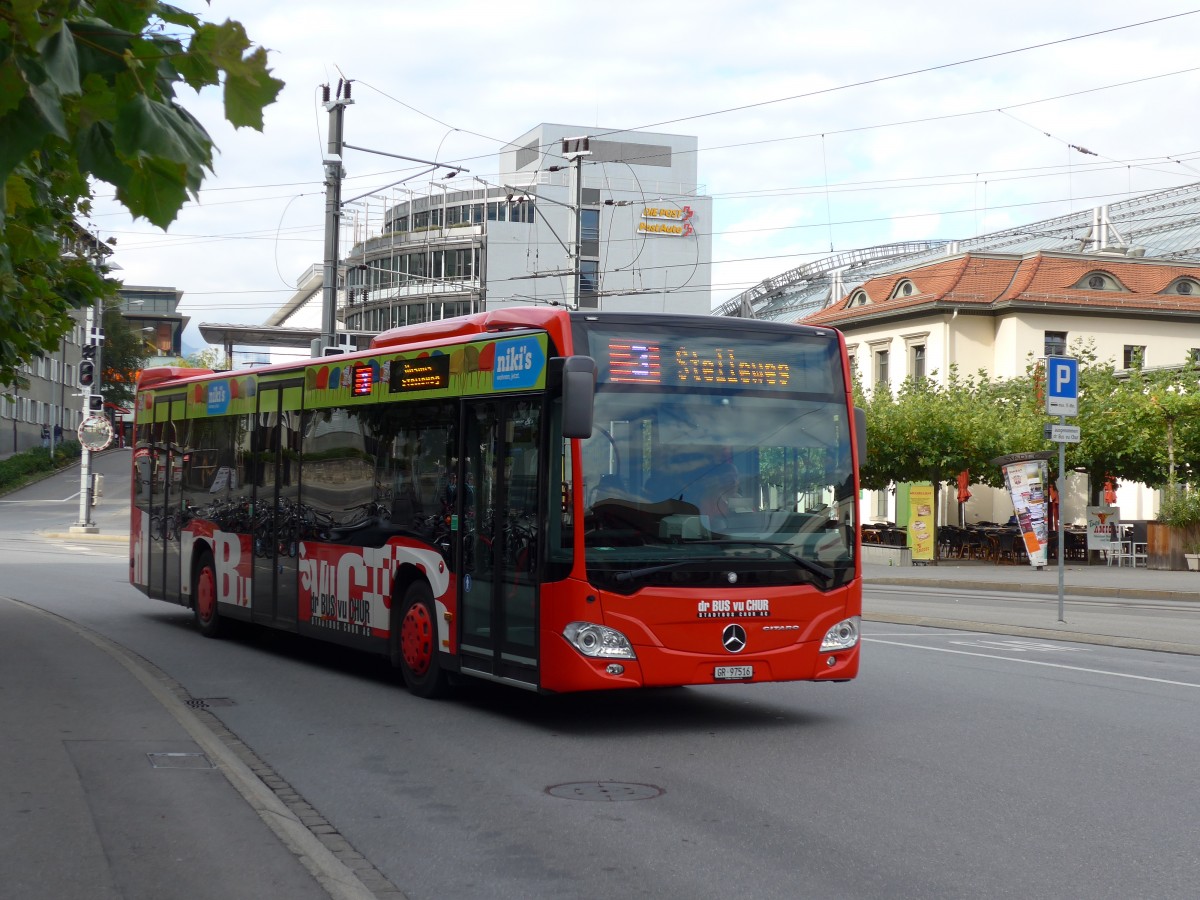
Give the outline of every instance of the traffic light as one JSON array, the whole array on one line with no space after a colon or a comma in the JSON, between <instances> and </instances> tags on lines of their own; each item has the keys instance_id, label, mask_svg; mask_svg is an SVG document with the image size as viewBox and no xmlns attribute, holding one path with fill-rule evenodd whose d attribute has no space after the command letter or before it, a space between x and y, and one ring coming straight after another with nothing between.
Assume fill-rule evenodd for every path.
<instances>
[{"instance_id":1,"label":"traffic light","mask_svg":"<svg viewBox=\"0 0 1200 900\"><path fill-rule=\"evenodd\" d=\"M89 412L96 414L102 413L103 409L104 399L102 395L98 394L92 394L88 399Z\"/></svg>"},{"instance_id":2,"label":"traffic light","mask_svg":"<svg viewBox=\"0 0 1200 900\"><path fill-rule=\"evenodd\" d=\"M79 382L81 386L87 387L92 385L95 379L95 366L94 359L97 348L95 344L86 344L81 347L81 352L82 358L79 368Z\"/></svg>"}]
</instances>

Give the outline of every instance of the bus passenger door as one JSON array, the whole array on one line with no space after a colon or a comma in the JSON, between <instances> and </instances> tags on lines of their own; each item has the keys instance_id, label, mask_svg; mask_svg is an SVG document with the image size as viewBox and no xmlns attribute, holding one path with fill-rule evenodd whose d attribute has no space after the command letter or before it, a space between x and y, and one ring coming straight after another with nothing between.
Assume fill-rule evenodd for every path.
<instances>
[{"instance_id":1,"label":"bus passenger door","mask_svg":"<svg viewBox=\"0 0 1200 900\"><path fill-rule=\"evenodd\" d=\"M183 484L184 454L188 446L189 422L185 417L185 406L184 397L171 397L169 405L171 421L165 424L164 435L166 444L161 461L165 463L163 505L159 528L165 553L164 574L164 599L177 603L186 602L181 592L182 580L191 574L182 572L181 531L186 525L188 517L184 502Z\"/></svg>"},{"instance_id":2,"label":"bus passenger door","mask_svg":"<svg viewBox=\"0 0 1200 900\"><path fill-rule=\"evenodd\" d=\"M459 580L460 640L463 668L502 680L531 685L538 684L536 559L539 527L537 514L540 402L503 399L467 402L465 418L462 505L457 540L461 543Z\"/></svg>"},{"instance_id":3,"label":"bus passenger door","mask_svg":"<svg viewBox=\"0 0 1200 900\"><path fill-rule=\"evenodd\" d=\"M297 451L300 422L299 397L302 382L259 386L258 405L251 441L252 463L246 475L254 485L252 544L254 561L252 618L254 622L290 628L296 624L299 535L299 455Z\"/></svg>"}]
</instances>

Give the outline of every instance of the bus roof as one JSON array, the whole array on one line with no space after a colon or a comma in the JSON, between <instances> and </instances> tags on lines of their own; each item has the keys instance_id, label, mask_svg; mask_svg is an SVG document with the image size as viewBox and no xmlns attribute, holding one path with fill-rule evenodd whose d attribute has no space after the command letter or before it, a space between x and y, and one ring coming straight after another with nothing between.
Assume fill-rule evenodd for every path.
<instances>
[{"instance_id":1,"label":"bus roof","mask_svg":"<svg viewBox=\"0 0 1200 900\"><path fill-rule=\"evenodd\" d=\"M162 382L214 374L213 370L205 368L195 368L176 366L146 367L140 373L137 382L137 389L141 390Z\"/></svg>"},{"instance_id":2,"label":"bus roof","mask_svg":"<svg viewBox=\"0 0 1200 900\"><path fill-rule=\"evenodd\" d=\"M372 339L370 349L394 348L418 343L526 328L546 330L563 353L567 345L568 318L565 310L534 307L508 307L480 313L394 328L383 332Z\"/></svg>"}]
</instances>

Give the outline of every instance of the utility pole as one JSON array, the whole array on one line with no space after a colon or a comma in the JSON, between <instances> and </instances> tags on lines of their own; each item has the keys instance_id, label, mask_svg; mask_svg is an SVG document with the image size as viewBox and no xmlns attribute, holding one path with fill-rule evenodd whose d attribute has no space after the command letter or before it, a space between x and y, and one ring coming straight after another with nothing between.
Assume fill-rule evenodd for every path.
<instances>
[{"instance_id":1,"label":"utility pole","mask_svg":"<svg viewBox=\"0 0 1200 900\"><path fill-rule=\"evenodd\" d=\"M482 188L483 199L482 205L480 255L478 270L474 273L479 285L477 306L472 307L471 313L486 311L487 262L488 222L487 210L489 189L488 183L477 176L473 176L473 180L479 183Z\"/></svg>"},{"instance_id":2,"label":"utility pole","mask_svg":"<svg viewBox=\"0 0 1200 900\"><path fill-rule=\"evenodd\" d=\"M82 389L82 417L85 422L94 414L93 410L103 411L102 383L103 305L103 296L97 296L92 307L87 310L85 342L81 349L82 357L79 370ZM78 522L68 529L73 532L95 533L99 530L92 521L91 512L93 501L93 478L91 472L91 451L86 440L81 440L80 501ZM98 258L95 265L100 266Z\"/></svg>"},{"instance_id":3,"label":"utility pole","mask_svg":"<svg viewBox=\"0 0 1200 900\"><path fill-rule=\"evenodd\" d=\"M343 147L343 124L345 107L354 102L351 98L351 81L339 80L336 97L331 100L329 85L323 85L323 103L329 114L329 128L327 154L324 160L326 198L322 300L322 332L318 346L314 344L312 354L315 358L323 355L325 348L335 346L337 342L336 331L337 276L339 249L339 236L341 209L341 189L345 171L342 165Z\"/></svg>"},{"instance_id":4,"label":"utility pole","mask_svg":"<svg viewBox=\"0 0 1200 900\"><path fill-rule=\"evenodd\" d=\"M582 175L581 170L583 157L590 155L590 137L562 138L562 156L570 161L569 180L569 192L571 211L571 233L569 254L573 276L572 309L576 310L580 309L581 289L580 283L582 242L581 225L582 193Z\"/></svg>"},{"instance_id":5,"label":"utility pole","mask_svg":"<svg viewBox=\"0 0 1200 900\"><path fill-rule=\"evenodd\" d=\"M351 103L351 79L341 79L338 84L335 98L331 99L329 85L322 86L324 106L329 113L329 133L326 159L324 160L326 197L322 303L322 336L311 344L312 357L322 357L328 347L338 347L336 310L337 300L337 274L339 259L339 234L341 211L344 204L341 198L342 183L345 173L342 163L343 150L352 149L430 166L428 170L375 189L345 202L349 203L439 169L450 170L444 178L451 178L461 172L469 172L467 168L380 151L345 143L343 139L344 108Z\"/></svg>"}]
</instances>

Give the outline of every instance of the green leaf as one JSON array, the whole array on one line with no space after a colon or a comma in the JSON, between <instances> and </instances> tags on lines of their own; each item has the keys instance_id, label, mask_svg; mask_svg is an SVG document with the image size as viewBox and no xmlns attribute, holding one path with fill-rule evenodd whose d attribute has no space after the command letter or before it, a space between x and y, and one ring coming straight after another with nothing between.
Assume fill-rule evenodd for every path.
<instances>
[{"instance_id":1,"label":"green leaf","mask_svg":"<svg viewBox=\"0 0 1200 900\"><path fill-rule=\"evenodd\" d=\"M141 158L132 164L129 179L124 186L118 186L117 197L133 215L145 218L158 227L165 228L173 222L187 197L186 186L186 165L160 158Z\"/></svg>"},{"instance_id":2,"label":"green leaf","mask_svg":"<svg viewBox=\"0 0 1200 900\"><path fill-rule=\"evenodd\" d=\"M155 101L140 93L123 105L118 113L114 134L114 143L118 152L127 157L157 157L177 162L186 163L194 161L197 155L197 141L189 123L181 123L177 110L169 104Z\"/></svg>"},{"instance_id":3,"label":"green leaf","mask_svg":"<svg viewBox=\"0 0 1200 900\"><path fill-rule=\"evenodd\" d=\"M0 118L0 178L6 178L16 165L40 145L51 130L31 99L27 97L20 102L17 109Z\"/></svg>"},{"instance_id":4,"label":"green leaf","mask_svg":"<svg viewBox=\"0 0 1200 900\"><path fill-rule=\"evenodd\" d=\"M94 73L108 78L128 70L124 54L129 48L135 36L128 32L118 29L99 19L85 17L72 21L71 26L77 49L77 58L81 76Z\"/></svg>"},{"instance_id":5,"label":"green leaf","mask_svg":"<svg viewBox=\"0 0 1200 900\"><path fill-rule=\"evenodd\" d=\"M11 57L0 63L0 117L17 108L19 103L27 94L27 86L20 70L15 61Z\"/></svg>"},{"instance_id":6,"label":"green leaf","mask_svg":"<svg viewBox=\"0 0 1200 900\"><path fill-rule=\"evenodd\" d=\"M64 139L69 139L64 111L59 93L55 85L50 82L35 84L30 85L29 99L33 104L39 117L43 120L48 131Z\"/></svg>"},{"instance_id":7,"label":"green leaf","mask_svg":"<svg viewBox=\"0 0 1200 900\"><path fill-rule=\"evenodd\" d=\"M48 75L56 86L60 94L77 94L81 91L78 60L75 44L69 27L65 24L41 44L42 61Z\"/></svg>"},{"instance_id":8,"label":"green leaf","mask_svg":"<svg viewBox=\"0 0 1200 900\"><path fill-rule=\"evenodd\" d=\"M185 27L194 30L199 27L200 21L196 15L169 4L160 3L156 11L157 17L168 23Z\"/></svg>"},{"instance_id":9,"label":"green leaf","mask_svg":"<svg viewBox=\"0 0 1200 900\"><path fill-rule=\"evenodd\" d=\"M130 169L118 156L115 149L112 125L106 122L96 122L80 131L76 138L75 147L80 169L118 188L127 184L130 177Z\"/></svg>"},{"instance_id":10,"label":"green leaf","mask_svg":"<svg viewBox=\"0 0 1200 900\"><path fill-rule=\"evenodd\" d=\"M271 76L266 64L266 51L259 47L248 60L255 64L252 69L244 74L227 73L224 88L225 110L226 118L236 127L251 127L260 132L263 127L263 110L265 106L273 103L284 86L284 82Z\"/></svg>"}]
</instances>

